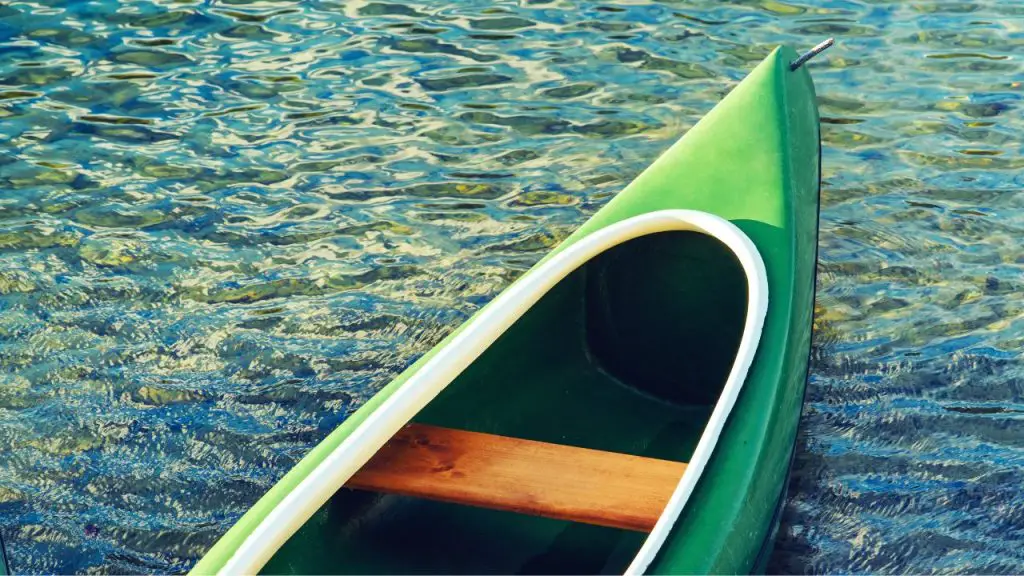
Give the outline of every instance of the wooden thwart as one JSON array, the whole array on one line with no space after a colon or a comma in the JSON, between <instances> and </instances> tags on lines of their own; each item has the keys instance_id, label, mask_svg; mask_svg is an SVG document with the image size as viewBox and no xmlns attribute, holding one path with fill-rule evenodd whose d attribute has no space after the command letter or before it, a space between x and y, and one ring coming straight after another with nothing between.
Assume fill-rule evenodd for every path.
<instances>
[{"instance_id":1,"label":"wooden thwart","mask_svg":"<svg viewBox=\"0 0 1024 576\"><path fill-rule=\"evenodd\" d=\"M651 531L686 468L684 463L419 424L409 424L393 437L345 486L351 488L386 492L638 531Z\"/></svg>"}]
</instances>

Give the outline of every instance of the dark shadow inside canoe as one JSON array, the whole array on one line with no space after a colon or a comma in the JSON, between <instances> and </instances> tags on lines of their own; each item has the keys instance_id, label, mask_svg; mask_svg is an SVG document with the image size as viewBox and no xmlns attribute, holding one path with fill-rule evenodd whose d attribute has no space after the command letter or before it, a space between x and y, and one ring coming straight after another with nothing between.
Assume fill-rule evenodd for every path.
<instances>
[{"instance_id":1,"label":"dark shadow inside canoe","mask_svg":"<svg viewBox=\"0 0 1024 576\"><path fill-rule=\"evenodd\" d=\"M695 232L664 232L641 237L608 250L569 275L539 301L415 418L416 422L534 440L687 462L725 382L742 335L747 293L746 278L736 257L719 241ZM407 497L342 489L281 549L263 570L268 573L448 573L621 573L631 561L646 534Z\"/></svg>"}]
</instances>

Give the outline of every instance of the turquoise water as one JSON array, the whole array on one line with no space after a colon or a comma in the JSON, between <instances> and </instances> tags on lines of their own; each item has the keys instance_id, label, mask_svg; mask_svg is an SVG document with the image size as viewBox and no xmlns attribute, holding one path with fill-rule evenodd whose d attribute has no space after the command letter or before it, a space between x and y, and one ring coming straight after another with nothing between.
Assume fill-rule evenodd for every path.
<instances>
[{"instance_id":1,"label":"turquoise water","mask_svg":"<svg viewBox=\"0 0 1024 576\"><path fill-rule=\"evenodd\" d=\"M1024 372L1019 361L1024 322L1021 286L1023 199L1024 1L643 1L576 3L558 0L434 2L331 1L103 2L16 2L0 5L0 520L14 568L21 572L164 572L185 570L285 470L374 391L493 296L592 213L707 111L778 42L805 48L834 35L839 45L811 65L823 118L824 170L816 341L809 390L790 495L771 572L1007 572L1024 567Z\"/></svg>"}]
</instances>

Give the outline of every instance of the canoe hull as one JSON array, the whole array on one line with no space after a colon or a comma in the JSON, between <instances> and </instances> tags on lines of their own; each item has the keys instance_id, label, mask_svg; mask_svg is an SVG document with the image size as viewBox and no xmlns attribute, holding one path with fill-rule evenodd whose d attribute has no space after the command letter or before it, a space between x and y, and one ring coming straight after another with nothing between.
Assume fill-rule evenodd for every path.
<instances>
[{"instance_id":1,"label":"canoe hull","mask_svg":"<svg viewBox=\"0 0 1024 576\"><path fill-rule=\"evenodd\" d=\"M752 367L716 449L687 504L648 570L653 573L750 572L778 520L775 513L784 489L803 398L813 305L819 178L818 122L812 83L805 70L788 71L794 51L780 47L712 112L544 261L599 230L641 214L670 209L697 209L729 219L753 240L765 261L770 295L762 340ZM622 355L623 338L610 346L588 341L580 354L564 347L579 340L574 329L603 321L586 303L604 296L591 294L594 272L585 270L556 287L517 324L536 322L538 327L511 330L506 341L488 352L504 358L544 360L562 368L507 378L518 365L514 362L490 369L486 353L417 417L417 421L625 452L665 451L654 456L685 460L701 432L677 424L703 421L707 398L671 396L672 391L622 385L622 381L656 382L681 364L659 360L701 345L701 339L685 340L686 333L671 333L682 348L658 347L639 372L626 361L631 354L644 354L645 345ZM544 518L506 519L495 512L429 502L409 502L398 497L354 495L343 489L279 550L266 569L273 572L597 572L621 570L643 540L643 535L590 526L569 527ZM254 506L195 568L196 573L218 572L274 511L389 399L457 338L464 325L378 393L319 445ZM388 561L403 554L387 546L419 535L422 554L433 550L477 556L478 562L405 566ZM677 238L636 252L632 258L654 253L702 254L713 248L694 249L694 238ZM720 289L696 292L690 297L707 299L729 289L726 281ZM554 389L562 394L546 413L541 400ZM708 278L736 278L726 265ZM532 330L546 335L542 345L528 343ZM603 359L600 366L589 368L592 350ZM697 370L692 378L714 378L713 371ZM671 295L654 293L637 297L669 300ZM513 552L505 545L519 538L524 544ZM454 550L442 545L453 538L462 539ZM403 525L417 528L408 534L397 534ZM722 341L738 336L723 328ZM559 562L583 557L589 564ZM646 312L653 323L659 318L656 310ZM472 527L495 526L491 534ZM518 394L501 393L513 385ZM700 314L702 307L694 307L687 314Z\"/></svg>"}]
</instances>

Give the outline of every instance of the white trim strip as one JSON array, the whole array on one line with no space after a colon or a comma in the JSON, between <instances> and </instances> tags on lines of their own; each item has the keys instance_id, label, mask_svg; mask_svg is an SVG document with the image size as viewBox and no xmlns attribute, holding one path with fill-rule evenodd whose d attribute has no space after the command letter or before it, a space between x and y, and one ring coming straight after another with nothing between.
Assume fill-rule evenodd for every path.
<instances>
[{"instance_id":1,"label":"white trim strip","mask_svg":"<svg viewBox=\"0 0 1024 576\"><path fill-rule=\"evenodd\" d=\"M627 574L642 574L663 544L704 469L742 386L756 351L767 310L768 294L767 278L763 262L751 240L733 224L715 215L691 210L666 210L633 217L597 231L571 245L531 271L499 295L456 336L375 410L270 512L246 538L218 573L224 575L255 574L292 535L393 436L544 295L566 276L599 254L619 244L641 236L668 231L696 231L717 238L737 256L746 274L748 283L748 303L744 331L734 363L722 393L688 466L664 512L627 570Z\"/></svg>"}]
</instances>

